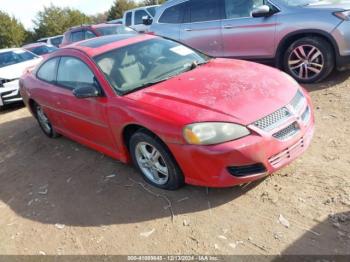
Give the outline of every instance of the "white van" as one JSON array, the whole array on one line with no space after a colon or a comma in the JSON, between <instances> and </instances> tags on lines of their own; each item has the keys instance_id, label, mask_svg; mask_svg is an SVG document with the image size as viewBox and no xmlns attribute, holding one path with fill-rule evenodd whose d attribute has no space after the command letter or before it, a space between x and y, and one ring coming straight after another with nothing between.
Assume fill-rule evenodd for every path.
<instances>
[{"instance_id":1,"label":"white van","mask_svg":"<svg viewBox=\"0 0 350 262\"><path fill-rule=\"evenodd\" d=\"M152 5L154 6L149 6L141 7L129 10L124 13L123 20L123 24L126 26L130 27L138 32L143 33L148 31L149 26L143 24L143 18L147 16L148 17L153 18L156 13L156 9L160 6L158 5Z\"/></svg>"}]
</instances>

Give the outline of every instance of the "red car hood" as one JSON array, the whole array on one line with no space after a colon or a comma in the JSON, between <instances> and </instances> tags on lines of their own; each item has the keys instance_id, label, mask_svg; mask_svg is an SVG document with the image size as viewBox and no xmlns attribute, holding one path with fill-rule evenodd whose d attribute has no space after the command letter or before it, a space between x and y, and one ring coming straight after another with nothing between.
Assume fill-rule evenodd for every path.
<instances>
[{"instance_id":1,"label":"red car hood","mask_svg":"<svg viewBox=\"0 0 350 262\"><path fill-rule=\"evenodd\" d=\"M296 94L299 85L294 83L278 70L258 64L244 61L223 59L215 59L210 62L197 68L166 81L145 89L129 94L128 97L134 100L137 100L138 104L143 103L149 104L159 112L163 109L178 116L183 116L186 122L215 121L230 121L246 125L250 124L277 110L290 102Z\"/></svg>"}]
</instances>

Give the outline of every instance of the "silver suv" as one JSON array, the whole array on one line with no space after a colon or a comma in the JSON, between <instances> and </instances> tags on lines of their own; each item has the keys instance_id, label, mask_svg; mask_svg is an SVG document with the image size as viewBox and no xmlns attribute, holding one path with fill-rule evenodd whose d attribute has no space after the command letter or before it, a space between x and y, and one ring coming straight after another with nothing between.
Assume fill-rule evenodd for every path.
<instances>
[{"instance_id":1,"label":"silver suv","mask_svg":"<svg viewBox=\"0 0 350 262\"><path fill-rule=\"evenodd\" d=\"M332 0L325 1L317 0L169 0L159 8L150 28L150 33L170 38L184 43L215 57L230 57L265 62L272 62L278 67L284 70L300 82L309 83L324 80L335 68L344 69L350 64L350 1Z\"/></svg>"}]
</instances>

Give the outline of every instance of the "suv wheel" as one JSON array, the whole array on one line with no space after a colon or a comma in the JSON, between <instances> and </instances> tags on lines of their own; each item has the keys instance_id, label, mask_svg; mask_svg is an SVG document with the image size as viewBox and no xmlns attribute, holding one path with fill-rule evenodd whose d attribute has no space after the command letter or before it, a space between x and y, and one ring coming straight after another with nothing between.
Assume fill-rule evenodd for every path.
<instances>
[{"instance_id":1,"label":"suv wheel","mask_svg":"<svg viewBox=\"0 0 350 262\"><path fill-rule=\"evenodd\" d=\"M306 37L298 40L292 43L285 53L283 62L285 71L295 78L298 81L302 83L311 83L320 81L326 78L333 70L335 66L334 57L334 53L331 45L325 40L319 37Z\"/></svg>"},{"instance_id":2,"label":"suv wheel","mask_svg":"<svg viewBox=\"0 0 350 262\"><path fill-rule=\"evenodd\" d=\"M175 160L165 145L157 138L147 132L140 131L136 133L131 137L129 145L131 155L134 164L142 175L145 181L158 188L169 190L176 190L184 185L184 179L180 169Z\"/></svg>"}]
</instances>

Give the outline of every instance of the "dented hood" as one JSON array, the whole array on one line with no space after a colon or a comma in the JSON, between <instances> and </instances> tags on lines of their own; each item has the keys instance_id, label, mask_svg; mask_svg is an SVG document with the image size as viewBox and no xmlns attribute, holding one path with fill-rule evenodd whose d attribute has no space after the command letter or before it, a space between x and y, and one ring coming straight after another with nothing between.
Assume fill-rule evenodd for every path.
<instances>
[{"instance_id":1,"label":"dented hood","mask_svg":"<svg viewBox=\"0 0 350 262\"><path fill-rule=\"evenodd\" d=\"M296 82L292 81L283 73L276 69L250 62L236 60L220 59L215 59L207 64L200 66L193 70L180 75L169 80L128 95L129 98L137 100L138 104L143 103L150 105L158 110L165 110L173 115L178 115L184 117L186 122L217 121L232 121L238 123L247 125L273 112L287 104L292 100L298 90L299 86Z\"/></svg>"}]
</instances>

